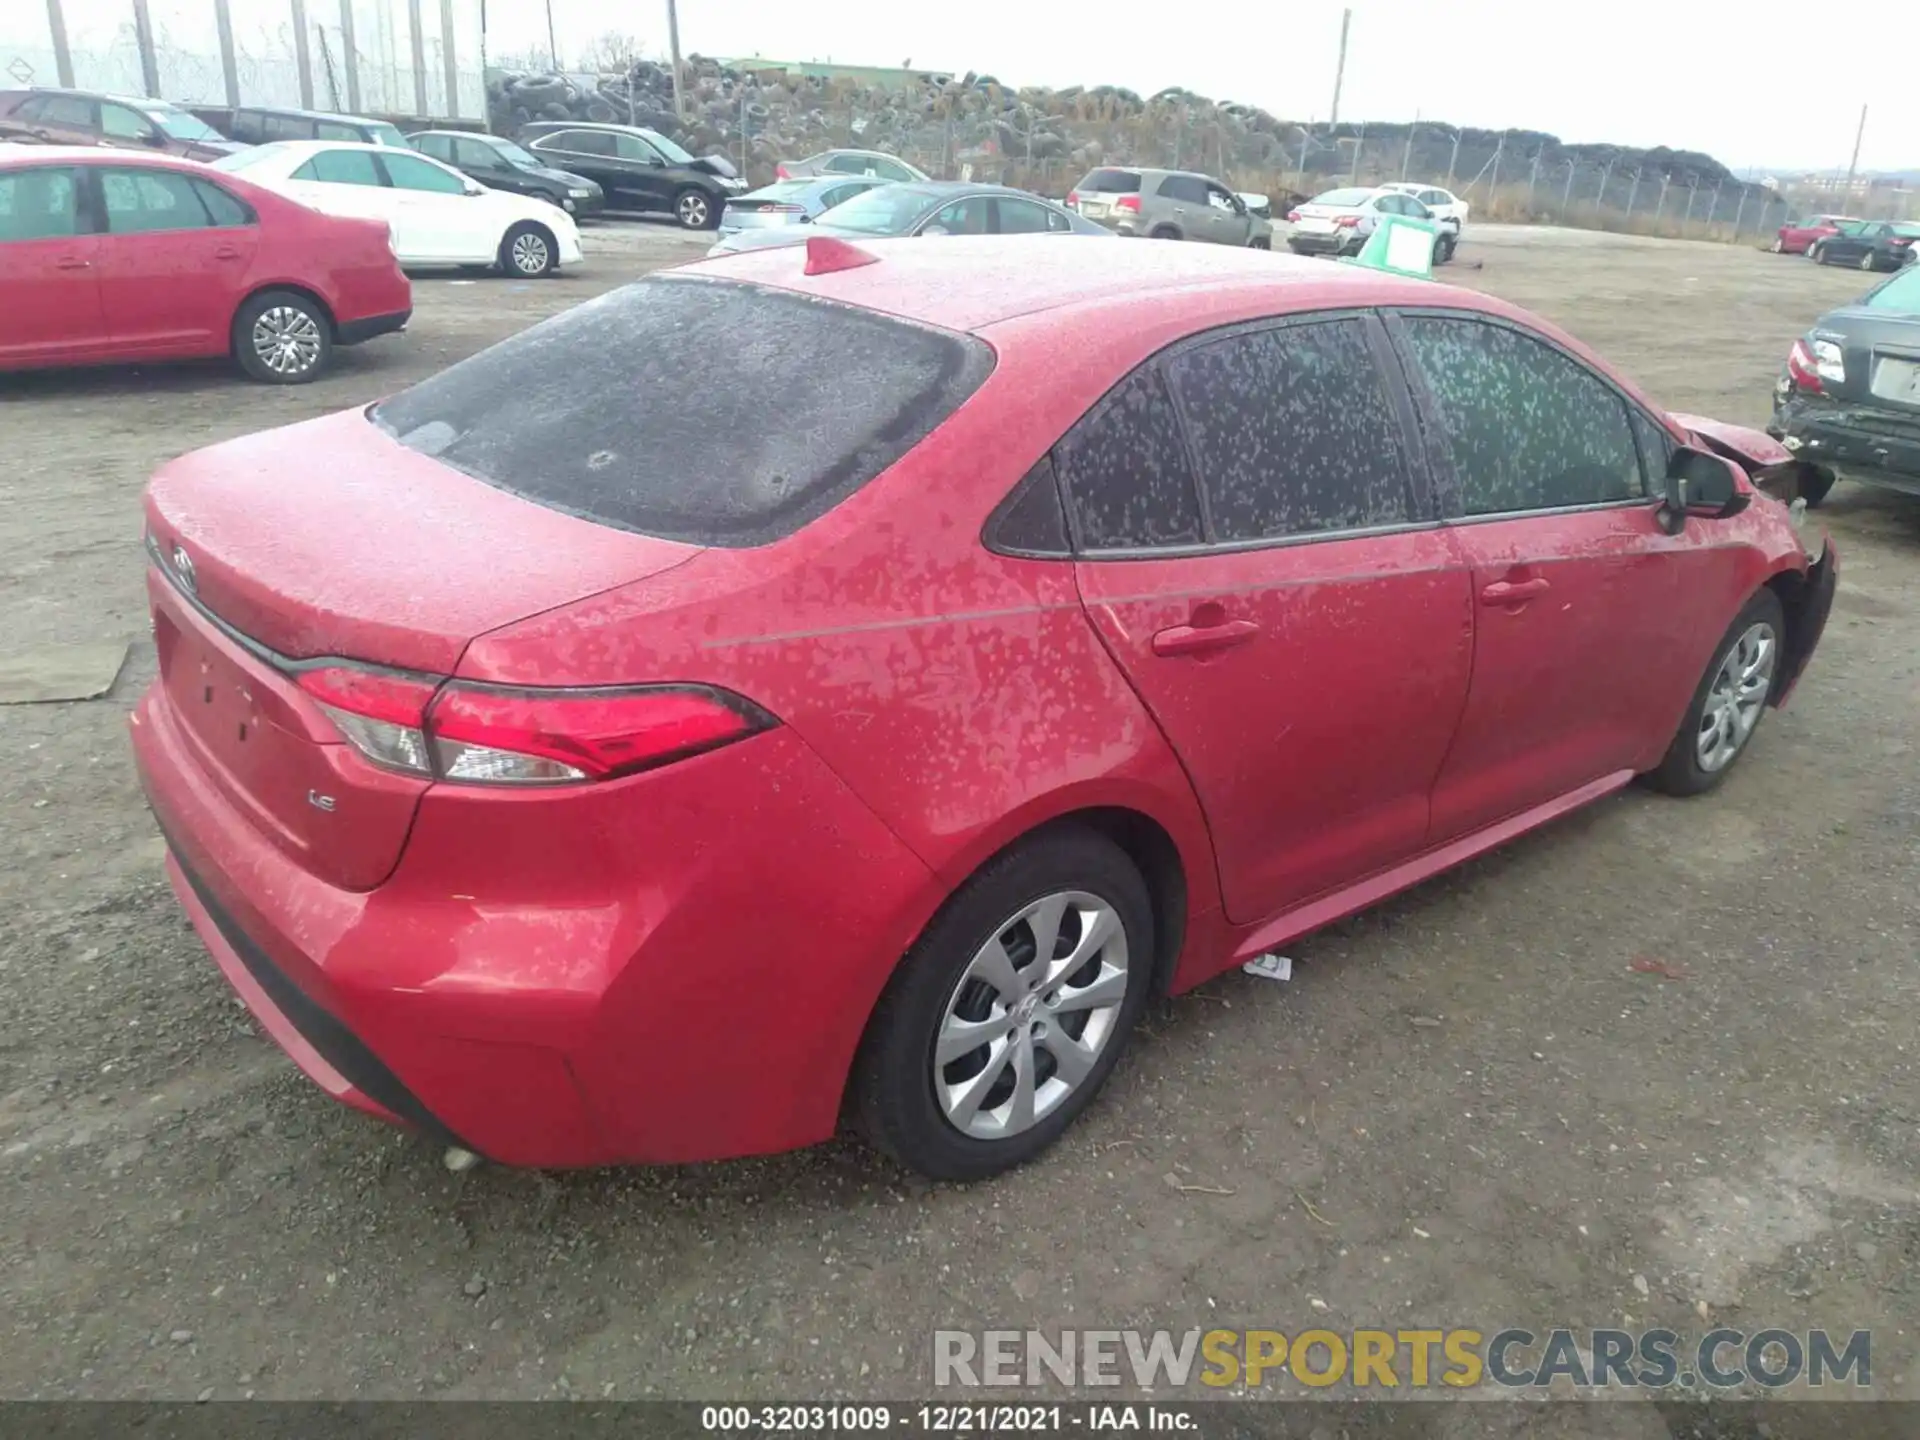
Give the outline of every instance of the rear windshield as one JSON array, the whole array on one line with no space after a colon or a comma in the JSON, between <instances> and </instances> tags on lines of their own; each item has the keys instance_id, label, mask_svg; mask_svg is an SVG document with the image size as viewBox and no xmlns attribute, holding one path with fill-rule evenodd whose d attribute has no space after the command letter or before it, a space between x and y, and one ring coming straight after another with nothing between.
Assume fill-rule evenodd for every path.
<instances>
[{"instance_id":1,"label":"rear windshield","mask_svg":"<svg viewBox=\"0 0 1920 1440\"><path fill-rule=\"evenodd\" d=\"M1920 264L1903 271L1871 292L1863 302L1866 307L1909 314L1920 315Z\"/></svg>"},{"instance_id":2,"label":"rear windshield","mask_svg":"<svg viewBox=\"0 0 1920 1440\"><path fill-rule=\"evenodd\" d=\"M1363 205L1376 192L1366 188L1346 188L1328 191L1314 197L1310 204L1332 207L1357 207Z\"/></svg>"},{"instance_id":3,"label":"rear windshield","mask_svg":"<svg viewBox=\"0 0 1920 1440\"><path fill-rule=\"evenodd\" d=\"M370 416L403 445L522 498L611 527L693 544L742 547L778 540L830 509L915 446L975 390L991 370L991 351L976 339L777 289L689 277L657 276L621 288L541 323L377 405Z\"/></svg>"},{"instance_id":4,"label":"rear windshield","mask_svg":"<svg viewBox=\"0 0 1920 1440\"><path fill-rule=\"evenodd\" d=\"M1110 168L1093 170L1074 188L1078 191L1096 193L1138 193L1141 187L1141 175L1136 172Z\"/></svg>"}]
</instances>

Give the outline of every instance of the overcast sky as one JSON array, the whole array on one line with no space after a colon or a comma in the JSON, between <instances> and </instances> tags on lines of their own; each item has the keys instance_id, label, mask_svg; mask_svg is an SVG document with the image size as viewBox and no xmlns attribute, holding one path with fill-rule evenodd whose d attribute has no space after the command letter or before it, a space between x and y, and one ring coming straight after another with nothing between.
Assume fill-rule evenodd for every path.
<instances>
[{"instance_id":1,"label":"overcast sky","mask_svg":"<svg viewBox=\"0 0 1920 1440\"><path fill-rule=\"evenodd\" d=\"M1846 167L1862 103L1871 107L1860 162L1863 169L1920 168L1920 126L1913 109L1914 57L1920 54L1920 2L1865 6L1785 0L1611 0L1526 6L1492 0L1362 0L1355 4L1341 112L1347 119L1411 120L1416 112L1459 124L1544 130L1563 139L1702 150L1735 167ZM682 50L720 56L747 55L986 72L1014 85L1119 84L1147 93L1171 85L1259 105L1285 118L1325 120L1330 109L1342 6L1317 0L1249 4L1242 0L1114 0L1098 5L1019 0L916 4L909 0L678 0ZM665 0L613 7L602 0L551 0L563 60L609 28L631 33L656 54L666 53ZM546 49L546 0L486 0L491 54Z\"/></svg>"}]
</instances>

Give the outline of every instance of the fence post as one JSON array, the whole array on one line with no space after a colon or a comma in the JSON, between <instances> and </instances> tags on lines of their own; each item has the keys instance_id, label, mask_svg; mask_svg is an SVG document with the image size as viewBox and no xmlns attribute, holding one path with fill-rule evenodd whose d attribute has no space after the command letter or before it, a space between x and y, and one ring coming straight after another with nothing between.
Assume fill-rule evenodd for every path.
<instances>
[{"instance_id":1,"label":"fence post","mask_svg":"<svg viewBox=\"0 0 1920 1440\"><path fill-rule=\"evenodd\" d=\"M290 0L293 30L294 51L302 108L313 109L313 86L305 8L305 0Z\"/></svg>"},{"instance_id":2,"label":"fence post","mask_svg":"<svg viewBox=\"0 0 1920 1440\"><path fill-rule=\"evenodd\" d=\"M361 99L357 58L357 47L354 27L353 0L340 0L340 12L343 58L349 110L356 114L361 113ZM220 0L224 7L225 0Z\"/></svg>"},{"instance_id":3,"label":"fence post","mask_svg":"<svg viewBox=\"0 0 1920 1440\"><path fill-rule=\"evenodd\" d=\"M445 118L456 117L460 114L458 99L458 84L459 74L454 36L455 26L453 0L440 0L442 55L445 89Z\"/></svg>"},{"instance_id":4,"label":"fence post","mask_svg":"<svg viewBox=\"0 0 1920 1440\"><path fill-rule=\"evenodd\" d=\"M408 4L412 65L415 95L415 115L426 118L429 108L427 100L423 26L422 21L422 0L409 0Z\"/></svg>"},{"instance_id":5,"label":"fence post","mask_svg":"<svg viewBox=\"0 0 1920 1440\"><path fill-rule=\"evenodd\" d=\"M1632 177L1632 183L1625 211L1625 218L1630 220L1637 197L1637 191L1641 176L1641 169L1637 166Z\"/></svg>"},{"instance_id":6,"label":"fence post","mask_svg":"<svg viewBox=\"0 0 1920 1440\"><path fill-rule=\"evenodd\" d=\"M1661 179L1661 186L1656 209L1655 220L1656 226L1662 217L1664 209L1664 202L1670 181L1670 173L1663 172Z\"/></svg>"},{"instance_id":7,"label":"fence post","mask_svg":"<svg viewBox=\"0 0 1920 1440\"><path fill-rule=\"evenodd\" d=\"M1573 159L1568 159L1568 174L1563 196L1560 223L1567 224L1567 216L1570 209L1570 197L1577 169L1577 161Z\"/></svg>"},{"instance_id":8,"label":"fence post","mask_svg":"<svg viewBox=\"0 0 1920 1440\"><path fill-rule=\"evenodd\" d=\"M50 35L55 60L58 83L65 88L73 88L75 84L70 50L61 0L46 0Z\"/></svg>"},{"instance_id":9,"label":"fence post","mask_svg":"<svg viewBox=\"0 0 1920 1440\"><path fill-rule=\"evenodd\" d=\"M148 0L132 0L137 47L145 92L148 97L159 98L161 94L154 37L152 29Z\"/></svg>"},{"instance_id":10,"label":"fence post","mask_svg":"<svg viewBox=\"0 0 1920 1440\"><path fill-rule=\"evenodd\" d=\"M1746 182L1742 182L1741 186L1739 202L1737 206L1732 235L1732 239L1737 242L1740 232L1749 187Z\"/></svg>"},{"instance_id":11,"label":"fence post","mask_svg":"<svg viewBox=\"0 0 1920 1440\"><path fill-rule=\"evenodd\" d=\"M1487 201L1490 208L1492 204L1498 182L1499 165L1504 146L1504 133L1497 139L1495 152L1491 162L1487 193Z\"/></svg>"},{"instance_id":12,"label":"fence post","mask_svg":"<svg viewBox=\"0 0 1920 1440\"><path fill-rule=\"evenodd\" d=\"M1409 128L1403 152L1402 164L1399 179L1405 183L1409 172L1411 152L1418 127L1417 119Z\"/></svg>"},{"instance_id":13,"label":"fence post","mask_svg":"<svg viewBox=\"0 0 1920 1440\"><path fill-rule=\"evenodd\" d=\"M1358 176L1364 143L1365 122L1361 123L1354 142L1354 150L1350 175L1350 185L1357 185Z\"/></svg>"},{"instance_id":14,"label":"fence post","mask_svg":"<svg viewBox=\"0 0 1920 1440\"><path fill-rule=\"evenodd\" d=\"M1457 166L1457 160L1463 132L1455 129L1446 179L1445 188L1451 193Z\"/></svg>"},{"instance_id":15,"label":"fence post","mask_svg":"<svg viewBox=\"0 0 1920 1440\"><path fill-rule=\"evenodd\" d=\"M235 49L229 4L229 0L214 0L217 35L220 50L225 100L230 107L238 107L240 103Z\"/></svg>"},{"instance_id":16,"label":"fence post","mask_svg":"<svg viewBox=\"0 0 1920 1440\"><path fill-rule=\"evenodd\" d=\"M1709 238L1712 238L1714 218L1717 212L1717 207L1724 182L1724 178L1717 182L1711 197L1709 210L1706 218L1706 222Z\"/></svg>"},{"instance_id":17,"label":"fence post","mask_svg":"<svg viewBox=\"0 0 1920 1440\"><path fill-rule=\"evenodd\" d=\"M1528 221L1532 219L1536 189L1542 152L1537 150L1531 163L1527 202Z\"/></svg>"}]
</instances>

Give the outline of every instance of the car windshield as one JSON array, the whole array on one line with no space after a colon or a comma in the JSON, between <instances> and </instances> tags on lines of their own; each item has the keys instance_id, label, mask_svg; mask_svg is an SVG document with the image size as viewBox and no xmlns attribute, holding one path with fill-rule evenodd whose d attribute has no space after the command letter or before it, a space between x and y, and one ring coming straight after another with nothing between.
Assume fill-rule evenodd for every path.
<instances>
[{"instance_id":1,"label":"car windshield","mask_svg":"<svg viewBox=\"0 0 1920 1440\"><path fill-rule=\"evenodd\" d=\"M1314 205L1341 208L1356 208L1365 204L1374 194L1374 190L1363 188L1345 188L1325 192L1315 197L1310 203Z\"/></svg>"},{"instance_id":2,"label":"car windshield","mask_svg":"<svg viewBox=\"0 0 1920 1440\"><path fill-rule=\"evenodd\" d=\"M768 543L823 514L916 446L980 385L992 368L991 351L970 337L782 290L690 277L656 276L612 291L458 363L375 407L371 418L400 444L529 501L607 526L692 544L739 547Z\"/></svg>"},{"instance_id":3,"label":"car windshield","mask_svg":"<svg viewBox=\"0 0 1920 1440\"><path fill-rule=\"evenodd\" d=\"M225 143L227 138L188 111L168 107L151 109L144 112L168 137L184 141Z\"/></svg>"},{"instance_id":4,"label":"car windshield","mask_svg":"<svg viewBox=\"0 0 1920 1440\"><path fill-rule=\"evenodd\" d=\"M1920 266L1914 266L1893 277L1868 295L1863 303L1866 308L1891 311L1911 315L1920 315Z\"/></svg>"},{"instance_id":5,"label":"car windshield","mask_svg":"<svg viewBox=\"0 0 1920 1440\"><path fill-rule=\"evenodd\" d=\"M241 172L259 165L273 162L284 154L287 147L279 142L269 142L225 155L211 162L209 167L231 172Z\"/></svg>"},{"instance_id":6,"label":"car windshield","mask_svg":"<svg viewBox=\"0 0 1920 1440\"><path fill-rule=\"evenodd\" d=\"M691 163L695 158L672 140L652 130L644 130L640 132L669 162L682 165Z\"/></svg>"},{"instance_id":7,"label":"car windshield","mask_svg":"<svg viewBox=\"0 0 1920 1440\"><path fill-rule=\"evenodd\" d=\"M403 133L396 127L390 124L382 122L369 125L367 129L367 139L368 143L394 148L406 149L410 148Z\"/></svg>"},{"instance_id":8,"label":"car windshield","mask_svg":"<svg viewBox=\"0 0 1920 1440\"><path fill-rule=\"evenodd\" d=\"M918 186L895 184L869 190L823 212L817 219L819 224L877 236L903 234L941 197Z\"/></svg>"}]
</instances>

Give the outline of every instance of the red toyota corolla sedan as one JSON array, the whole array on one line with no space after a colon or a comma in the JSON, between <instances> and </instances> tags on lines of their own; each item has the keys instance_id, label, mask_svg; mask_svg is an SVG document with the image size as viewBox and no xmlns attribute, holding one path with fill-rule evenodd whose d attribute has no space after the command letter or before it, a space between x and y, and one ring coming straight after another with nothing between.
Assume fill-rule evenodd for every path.
<instances>
[{"instance_id":1,"label":"red toyota corolla sedan","mask_svg":"<svg viewBox=\"0 0 1920 1440\"><path fill-rule=\"evenodd\" d=\"M374 406L220 445L165 466L148 491L149 589L161 674L132 717L133 742L182 903L233 986L295 1061L334 1096L476 1154L522 1165L682 1162L818 1142L849 1114L888 1152L935 1177L979 1177L1032 1156L1060 1134L1108 1077L1148 997L1191 986L1643 776L1682 794L1714 787L1803 671L1832 603L1836 560L1800 532L1790 456L1762 435L1669 416L1562 332L1489 296L1366 270L1213 247L1107 246L1009 237L783 248L655 275L563 314Z\"/></svg>"},{"instance_id":2,"label":"red toyota corolla sedan","mask_svg":"<svg viewBox=\"0 0 1920 1440\"><path fill-rule=\"evenodd\" d=\"M305 383L324 371L335 348L402 329L411 315L411 288L394 255L384 223L328 216L194 161L114 150L0 144L0 371L231 355L255 380L283 384Z\"/></svg>"}]
</instances>

